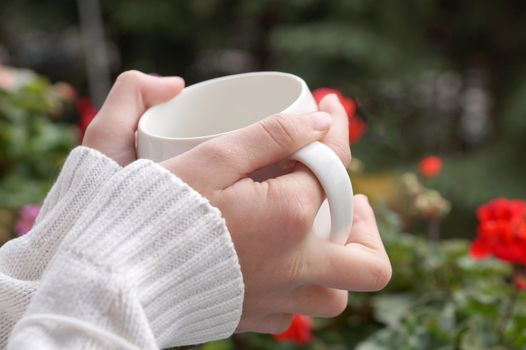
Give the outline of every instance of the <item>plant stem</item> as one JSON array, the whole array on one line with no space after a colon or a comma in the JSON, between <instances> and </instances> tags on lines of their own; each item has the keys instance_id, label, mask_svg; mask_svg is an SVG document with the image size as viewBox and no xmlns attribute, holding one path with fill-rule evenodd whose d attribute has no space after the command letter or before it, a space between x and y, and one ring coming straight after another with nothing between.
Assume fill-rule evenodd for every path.
<instances>
[{"instance_id":1,"label":"plant stem","mask_svg":"<svg viewBox=\"0 0 526 350\"><path fill-rule=\"evenodd\" d=\"M428 238L430 242L438 242L440 238L440 220L438 219L430 219L428 223Z\"/></svg>"},{"instance_id":2,"label":"plant stem","mask_svg":"<svg viewBox=\"0 0 526 350\"><path fill-rule=\"evenodd\" d=\"M513 290L506 308L502 316L498 325L497 332L498 337L502 341L504 337L505 326L506 326L509 320L512 315L518 299L519 291L517 288L513 288Z\"/></svg>"}]
</instances>

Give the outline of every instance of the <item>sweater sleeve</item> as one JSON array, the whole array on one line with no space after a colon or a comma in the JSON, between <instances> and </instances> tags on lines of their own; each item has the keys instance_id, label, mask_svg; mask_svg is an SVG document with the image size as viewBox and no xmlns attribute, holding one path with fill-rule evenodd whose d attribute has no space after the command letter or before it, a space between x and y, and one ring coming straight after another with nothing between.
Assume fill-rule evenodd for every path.
<instances>
[{"instance_id":1,"label":"sweater sleeve","mask_svg":"<svg viewBox=\"0 0 526 350\"><path fill-rule=\"evenodd\" d=\"M165 169L149 161L139 160L116 173L100 190L61 244L25 314L15 327L9 339L8 349L40 349L73 348L78 349L125 348L153 349L199 343L227 337L233 333L241 316L244 286L238 261L231 238L219 211L210 205L207 200Z\"/></svg>"},{"instance_id":2,"label":"sweater sleeve","mask_svg":"<svg viewBox=\"0 0 526 350\"><path fill-rule=\"evenodd\" d=\"M89 202L97 192L100 186L122 168L114 160L94 149L82 146L78 146L70 152L56 181L47 195L43 203L35 224L37 224L45 219L48 215L58 204L62 202L62 207L68 207L75 206L75 211L69 213L76 216L76 217Z\"/></svg>"},{"instance_id":3,"label":"sweater sleeve","mask_svg":"<svg viewBox=\"0 0 526 350\"><path fill-rule=\"evenodd\" d=\"M5 348L8 334L15 323L25 311L38 284L44 270L55 253L58 246L64 237L92 201L103 184L122 168L114 161L95 150L81 146L74 149L67 158L57 180L48 194L44 202L35 224L30 232L23 236L12 240L3 245L0 250L0 348Z\"/></svg>"}]
</instances>

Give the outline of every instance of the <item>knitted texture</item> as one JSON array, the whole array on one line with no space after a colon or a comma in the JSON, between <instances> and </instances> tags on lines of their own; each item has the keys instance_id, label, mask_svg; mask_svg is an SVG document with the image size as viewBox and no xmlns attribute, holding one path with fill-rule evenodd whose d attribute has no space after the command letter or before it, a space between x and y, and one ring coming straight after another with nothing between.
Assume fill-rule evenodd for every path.
<instances>
[{"instance_id":1,"label":"knitted texture","mask_svg":"<svg viewBox=\"0 0 526 350\"><path fill-rule=\"evenodd\" d=\"M15 254L3 259L5 246L0 249L0 286L10 286L7 290L24 302L34 296L19 324L10 336L8 349L76 348L82 349L118 348L110 337L100 336L109 331L125 341L143 349L193 344L227 337L233 333L241 316L244 288L240 269L231 238L219 211L210 205L207 200L165 169L149 161L139 160L107 177L97 184L98 190L72 224L54 224L47 218L63 206L63 200L46 200L47 209L33 231L47 222L47 228L67 228L58 245L51 245L55 250L38 286L35 278L29 281L18 276L37 275L26 272L3 271L6 266L15 267L22 271L26 265L20 265ZM58 322L54 314L75 321L76 327ZM0 309L15 299L1 293ZM34 253L40 250L45 239L39 238L32 241L37 246ZM61 197L65 198L78 187L71 186ZM21 282L33 284L24 290L18 287ZM41 317L36 322L26 322L34 317ZM100 332L89 332L95 326Z\"/></svg>"},{"instance_id":2,"label":"knitted texture","mask_svg":"<svg viewBox=\"0 0 526 350\"><path fill-rule=\"evenodd\" d=\"M24 236L10 241L3 245L0 250L0 350L5 348L10 330L25 311L44 271L66 233L71 229L85 209L90 204L102 185L121 168L117 163L95 150L84 147L77 147L69 155L57 180L48 194L43 204L33 229Z\"/></svg>"}]
</instances>

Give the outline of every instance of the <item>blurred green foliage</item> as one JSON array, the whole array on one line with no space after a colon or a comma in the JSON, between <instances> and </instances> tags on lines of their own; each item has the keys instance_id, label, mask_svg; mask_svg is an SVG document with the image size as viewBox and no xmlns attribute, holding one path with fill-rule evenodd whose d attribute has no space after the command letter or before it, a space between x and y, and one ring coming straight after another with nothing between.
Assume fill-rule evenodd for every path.
<instances>
[{"instance_id":1,"label":"blurred green foliage","mask_svg":"<svg viewBox=\"0 0 526 350\"><path fill-rule=\"evenodd\" d=\"M59 95L52 87L47 80L29 71L13 69L0 66L0 73L9 84L0 85L0 209L6 217L9 212L29 203L41 203L55 178L66 155L76 142L76 132L74 127L56 122L52 118L58 118L61 114L64 104ZM5 217L5 222L12 222Z\"/></svg>"},{"instance_id":2,"label":"blurred green foliage","mask_svg":"<svg viewBox=\"0 0 526 350\"><path fill-rule=\"evenodd\" d=\"M393 265L394 278L384 293L351 293L348 310L336 319L315 321L316 341L307 348L376 350L391 349L526 349L526 298L521 292L508 322L501 321L514 292L509 280L511 267L493 260L474 262L468 256L469 241L459 237L473 237L476 228L475 211L479 205L496 197L525 198L526 102L526 2L519 0L485 1L422 0L389 2L376 0L201 0L189 1L155 0L150 1L100 0L114 77L126 68L185 77L188 84L222 75L257 70L282 70L300 75L313 89L324 86L336 88L359 99L369 127L364 137L353 147L353 155L365 165L364 173L353 174L357 189L380 199L395 195L398 175L413 169L420 158L433 152L444 159L442 174L426 182L426 186L437 190L453 204L451 213L442 223L442 237L458 237L434 244L419 236L424 224L401 227L396 214L380 209L381 231ZM0 91L0 207L14 207L42 199L64 157L76 141L69 127L53 122L59 105L47 81L37 78L18 91ZM53 80L73 82L84 94L87 90L76 2L64 0L4 0L0 9L0 56L10 64L29 67ZM249 349L295 349L292 344L278 344L270 336L250 334L200 346L205 350ZM0 224L13 221L0 210Z\"/></svg>"},{"instance_id":3,"label":"blurred green foliage","mask_svg":"<svg viewBox=\"0 0 526 350\"><path fill-rule=\"evenodd\" d=\"M114 75L126 69L135 69L167 75L174 74L183 75L189 84L216 76L254 70L284 70L303 76L311 88L326 86L341 89L346 95L359 97L369 123L368 133L353 149L353 154L364 162L367 172L404 171L426 155L432 153L445 157L444 174L432 184L453 202L454 211L443 224L448 236L470 236L474 225L474 211L477 205L497 196L526 198L525 176L526 124L526 34L526 3L519 0L492 1L406 0L394 2L354 0L208 0L186 1L157 0L145 2L122 0L100 0ZM6 47L13 62L33 68L49 77L73 82L84 92L86 87L76 2L62 0L6 0L1 8L0 44Z\"/></svg>"}]
</instances>

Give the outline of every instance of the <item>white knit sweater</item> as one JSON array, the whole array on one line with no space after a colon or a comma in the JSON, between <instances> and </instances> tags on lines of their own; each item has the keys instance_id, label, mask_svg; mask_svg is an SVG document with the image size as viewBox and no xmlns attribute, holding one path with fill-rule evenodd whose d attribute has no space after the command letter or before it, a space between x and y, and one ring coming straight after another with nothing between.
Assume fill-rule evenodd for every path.
<instances>
[{"instance_id":1,"label":"white knit sweater","mask_svg":"<svg viewBox=\"0 0 526 350\"><path fill-rule=\"evenodd\" d=\"M79 146L69 156L57 180L46 199L34 227L27 235L8 242L0 248L0 349L152 349L199 343L227 337L235 330L241 316L244 286L237 256L229 233L219 211L203 197L165 169L147 160L139 160L123 168L99 152Z\"/></svg>"}]
</instances>

